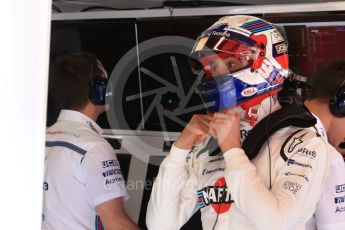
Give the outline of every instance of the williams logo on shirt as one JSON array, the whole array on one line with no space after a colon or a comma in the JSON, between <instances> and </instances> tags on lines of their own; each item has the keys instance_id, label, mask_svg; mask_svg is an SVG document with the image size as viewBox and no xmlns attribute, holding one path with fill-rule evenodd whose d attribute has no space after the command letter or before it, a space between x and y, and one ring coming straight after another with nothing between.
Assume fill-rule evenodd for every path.
<instances>
[{"instance_id":1,"label":"williams logo on shirt","mask_svg":"<svg viewBox=\"0 0 345 230\"><path fill-rule=\"evenodd\" d=\"M228 189L224 177L222 177L215 182L213 186L209 186L202 188L197 191L198 199L198 204L200 208L204 208L207 206L211 205L212 209L217 213L221 214L226 212L230 209L231 205L235 202L231 199L231 195Z\"/></svg>"}]
</instances>

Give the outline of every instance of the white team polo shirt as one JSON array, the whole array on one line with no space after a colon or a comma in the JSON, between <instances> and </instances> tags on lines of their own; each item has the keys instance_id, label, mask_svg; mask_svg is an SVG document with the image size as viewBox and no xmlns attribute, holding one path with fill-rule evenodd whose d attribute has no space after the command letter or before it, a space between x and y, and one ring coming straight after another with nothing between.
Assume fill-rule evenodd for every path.
<instances>
[{"instance_id":1,"label":"white team polo shirt","mask_svg":"<svg viewBox=\"0 0 345 230\"><path fill-rule=\"evenodd\" d=\"M43 187L44 191L42 223L42 229L72 230L87 229L103 229L95 207L100 204L109 200L120 197L128 198L123 177L114 151L110 144L101 136L102 130L93 120L79 112L68 110L62 110L56 123L47 130L44 179Z\"/></svg>"},{"instance_id":2,"label":"white team polo shirt","mask_svg":"<svg viewBox=\"0 0 345 230\"><path fill-rule=\"evenodd\" d=\"M345 167L343 159L341 155L333 146L329 145L330 157L329 173L326 180L320 199L317 204L315 212L312 218L307 222L306 226L306 230L324 230L345 229ZM324 127L320 119L314 114L313 114L317 119L317 123L315 126L317 130L320 135L327 139L327 135Z\"/></svg>"}]
</instances>

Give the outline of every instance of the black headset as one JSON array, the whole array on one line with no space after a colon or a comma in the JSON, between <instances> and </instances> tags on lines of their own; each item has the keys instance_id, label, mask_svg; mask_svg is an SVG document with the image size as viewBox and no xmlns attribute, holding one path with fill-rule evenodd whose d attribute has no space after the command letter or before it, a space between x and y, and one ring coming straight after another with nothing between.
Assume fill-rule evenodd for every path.
<instances>
[{"instance_id":1,"label":"black headset","mask_svg":"<svg viewBox=\"0 0 345 230\"><path fill-rule=\"evenodd\" d=\"M331 98L329 104L330 110L334 116L335 115L337 117L344 117L345 115L345 80L337 91L335 95ZM338 147L341 149L345 149L345 142L341 142ZM345 160L345 156L343 156L344 158L344 162Z\"/></svg>"},{"instance_id":2,"label":"black headset","mask_svg":"<svg viewBox=\"0 0 345 230\"><path fill-rule=\"evenodd\" d=\"M108 79L103 76L96 76L92 79L90 87L89 98L92 103L96 105L104 105L106 104L105 100L109 93L107 91Z\"/></svg>"},{"instance_id":3,"label":"black headset","mask_svg":"<svg viewBox=\"0 0 345 230\"><path fill-rule=\"evenodd\" d=\"M343 82L337 90L334 96L333 95L329 101L329 107L332 114L337 117L345 117L345 81L343 81Z\"/></svg>"},{"instance_id":4,"label":"black headset","mask_svg":"<svg viewBox=\"0 0 345 230\"><path fill-rule=\"evenodd\" d=\"M99 75L97 75L92 78L92 74L94 70L95 66L97 66L97 57L91 53L81 52L81 55L87 59L91 65L90 78L91 83L90 84L89 94L89 98L92 103L96 105L105 105L105 100L107 96L111 96L112 88L110 83L107 91L108 80L105 76Z\"/></svg>"},{"instance_id":5,"label":"black headset","mask_svg":"<svg viewBox=\"0 0 345 230\"><path fill-rule=\"evenodd\" d=\"M297 90L300 89L303 91L310 90L311 88L311 84L308 80L307 77L296 74L289 70L289 74L287 78L284 80L282 90L278 92L277 98L281 106L286 106L290 105L294 103L299 104L303 104L303 100L302 95L299 94Z\"/></svg>"}]
</instances>

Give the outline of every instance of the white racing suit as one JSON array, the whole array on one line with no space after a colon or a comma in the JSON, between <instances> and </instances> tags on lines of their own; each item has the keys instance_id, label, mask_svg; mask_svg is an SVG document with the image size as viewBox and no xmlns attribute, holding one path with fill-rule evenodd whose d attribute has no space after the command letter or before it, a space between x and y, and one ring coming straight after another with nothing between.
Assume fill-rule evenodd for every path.
<instances>
[{"instance_id":1,"label":"white racing suit","mask_svg":"<svg viewBox=\"0 0 345 230\"><path fill-rule=\"evenodd\" d=\"M314 127L304 129L293 127L288 127L275 132L263 146L256 157L250 162L242 149L238 148L231 149L224 154L220 153L210 156L210 146L215 145L217 141L210 137L190 150L183 150L173 146L169 154L163 161L153 187L147 211L146 223L150 230L180 229L199 208L201 212L203 230L209 230L213 229L224 230L260 229L264 230L279 229L305 229L305 224L312 216L321 193L328 171L329 160L328 153L329 144L321 135L317 134Z\"/></svg>"}]
</instances>

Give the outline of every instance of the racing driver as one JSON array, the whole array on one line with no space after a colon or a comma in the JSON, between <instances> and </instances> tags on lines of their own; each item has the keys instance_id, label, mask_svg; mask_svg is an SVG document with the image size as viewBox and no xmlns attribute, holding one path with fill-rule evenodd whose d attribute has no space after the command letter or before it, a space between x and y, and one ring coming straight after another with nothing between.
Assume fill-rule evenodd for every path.
<instances>
[{"instance_id":1,"label":"racing driver","mask_svg":"<svg viewBox=\"0 0 345 230\"><path fill-rule=\"evenodd\" d=\"M208 111L207 115L194 115L173 146L169 154L162 163L152 191L147 211L147 225L150 230L180 229L195 212L200 208L203 230L243 229L305 229L305 224L313 214L328 172L329 157L327 140L319 133L325 128L317 117L312 115L305 109L300 112L293 113L293 109L285 109L280 106L276 96L289 72L288 67L287 41L274 25L257 17L243 15L222 17L199 36L191 53L191 64L194 71L201 79L195 90L201 97Z\"/></svg>"}]
</instances>

